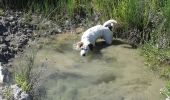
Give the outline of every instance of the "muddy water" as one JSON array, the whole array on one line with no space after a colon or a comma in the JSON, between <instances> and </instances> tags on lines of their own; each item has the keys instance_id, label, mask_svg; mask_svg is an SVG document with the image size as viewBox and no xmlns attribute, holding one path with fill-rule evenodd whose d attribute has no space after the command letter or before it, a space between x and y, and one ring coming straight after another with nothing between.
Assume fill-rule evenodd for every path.
<instances>
[{"instance_id":1,"label":"muddy water","mask_svg":"<svg viewBox=\"0 0 170 100\"><path fill-rule=\"evenodd\" d=\"M41 99L46 100L164 100L159 93L159 89L165 84L161 80L144 66L142 59L138 54L137 50L129 48L130 46L120 41L113 41L113 45L107 46L102 42L98 42L97 46L93 53L86 57L80 57L79 52L72 50L72 44L75 43L75 40L71 40L65 41L65 39L60 39L63 41L57 40L61 37L59 37L49 41L53 41L44 46L43 48L38 51L36 56L35 63L40 66L46 71L41 75L43 78L42 87L43 85L46 95ZM57 42L63 42L60 44Z\"/></svg>"}]
</instances>

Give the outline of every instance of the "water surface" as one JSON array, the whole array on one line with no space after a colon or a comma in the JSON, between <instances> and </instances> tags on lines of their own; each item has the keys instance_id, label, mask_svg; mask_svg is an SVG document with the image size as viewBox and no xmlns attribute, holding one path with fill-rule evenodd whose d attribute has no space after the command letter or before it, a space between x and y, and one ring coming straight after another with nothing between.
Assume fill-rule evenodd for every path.
<instances>
[{"instance_id":1,"label":"water surface","mask_svg":"<svg viewBox=\"0 0 170 100\"><path fill-rule=\"evenodd\" d=\"M42 86L43 86L47 94L41 100L164 100L159 93L159 89L165 84L159 78L158 76L153 74L149 69L144 66L143 61L141 56L140 58L138 51L134 49L131 49L129 45L123 43L123 42L116 40L113 41L113 45L107 46L102 42L98 42L97 46L94 52L89 54L89 56L85 57L80 57L79 52L72 49L72 45L76 40L71 38L71 40L69 35L64 37L64 39L62 35L55 38L47 40L50 43L45 44L37 53L35 60L35 63L40 66L46 71L41 75L43 78Z\"/></svg>"}]
</instances>

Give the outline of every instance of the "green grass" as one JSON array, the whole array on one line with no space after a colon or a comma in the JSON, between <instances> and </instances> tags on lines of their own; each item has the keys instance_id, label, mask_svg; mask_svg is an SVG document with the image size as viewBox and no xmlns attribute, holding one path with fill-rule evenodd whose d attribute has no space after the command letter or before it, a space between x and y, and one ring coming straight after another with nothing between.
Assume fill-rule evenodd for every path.
<instances>
[{"instance_id":1,"label":"green grass","mask_svg":"<svg viewBox=\"0 0 170 100\"><path fill-rule=\"evenodd\" d=\"M142 48L142 54L145 58L146 64L152 68L152 69L157 71L161 73L159 74L164 77L169 79L170 69L169 67L170 65L168 64L170 59L170 50L169 52L170 46L170 29L169 31L170 23L169 25L170 17L170 0L167 0L167 2L160 5L164 5L164 7L158 9L160 10L159 14L156 15L158 21L157 22L156 28L152 29L153 31L154 32L150 33L151 35L151 40L143 45Z\"/></svg>"},{"instance_id":2,"label":"green grass","mask_svg":"<svg viewBox=\"0 0 170 100\"><path fill-rule=\"evenodd\" d=\"M32 80L35 76L32 76L33 72L32 74L32 70L35 66L34 65L35 53L31 53L25 57L23 62L20 62L19 66L21 67L15 69L14 78L15 83L20 86L22 90L26 92L30 92L30 91L32 88L34 84Z\"/></svg>"},{"instance_id":3,"label":"green grass","mask_svg":"<svg viewBox=\"0 0 170 100\"><path fill-rule=\"evenodd\" d=\"M168 61L170 58L170 53L169 48L165 49L164 47L164 49L160 49L150 43L148 43L144 45L141 48L141 52L145 59L145 64L151 68L151 69L160 73L160 77L161 76L165 78L170 79L169 74L170 74L169 61Z\"/></svg>"},{"instance_id":4,"label":"green grass","mask_svg":"<svg viewBox=\"0 0 170 100\"><path fill-rule=\"evenodd\" d=\"M52 19L56 21L61 21L61 22L69 18L74 19L78 15L85 18L91 18L91 16L95 13L100 14L100 21L104 22L105 21L112 18L117 20L120 22L124 23L125 26L129 28L137 28L142 31L144 29L148 27L150 27L149 24L153 18L157 13L162 13L165 18L167 21L165 22L169 22L170 18L170 12L169 14L170 5L169 0L161 1L163 0L11 0L2 0L1 7L6 8L16 9L20 9L25 11L27 12L40 13L45 15L45 17ZM166 27L169 27L169 23L166 23Z\"/></svg>"},{"instance_id":5,"label":"green grass","mask_svg":"<svg viewBox=\"0 0 170 100\"><path fill-rule=\"evenodd\" d=\"M30 10L33 12L44 13L47 17L49 14L49 13L53 12L53 14L50 14L51 17L56 17L56 15L60 18L68 16L69 17L75 17L75 15L82 15L83 11L84 12L89 16L86 17L90 17L94 12L100 13L101 15L101 21L104 21L108 19L113 18L127 23L131 25L136 25L140 27L147 23L148 12L151 10L161 7L156 4L157 3L155 2L159 0L148 0L150 1L144 0L98 0L52 0L6 0L1 0L3 1L2 5L4 5L2 7L6 8L11 7L9 8L15 9Z\"/></svg>"},{"instance_id":6,"label":"green grass","mask_svg":"<svg viewBox=\"0 0 170 100\"><path fill-rule=\"evenodd\" d=\"M163 95L165 95L168 99L170 96L170 82L168 81L165 87L160 89L160 93Z\"/></svg>"},{"instance_id":7,"label":"green grass","mask_svg":"<svg viewBox=\"0 0 170 100\"><path fill-rule=\"evenodd\" d=\"M156 48L158 47L154 44L152 43L154 42L148 42L150 43L145 43L141 48L141 53L144 57L145 61L145 64L151 69L159 74L161 78L163 78L167 81L169 81L170 77L170 50L169 50L170 48ZM165 86L165 87L160 90L161 94L167 96L165 97L170 97L170 82L167 82Z\"/></svg>"},{"instance_id":8,"label":"green grass","mask_svg":"<svg viewBox=\"0 0 170 100\"><path fill-rule=\"evenodd\" d=\"M0 16L3 16L4 14L3 8L2 10L0 7Z\"/></svg>"},{"instance_id":9,"label":"green grass","mask_svg":"<svg viewBox=\"0 0 170 100\"><path fill-rule=\"evenodd\" d=\"M24 74L16 74L15 76L15 80L16 84L20 86L24 92L25 90L27 93L30 89L30 85L29 82L25 76Z\"/></svg>"}]
</instances>

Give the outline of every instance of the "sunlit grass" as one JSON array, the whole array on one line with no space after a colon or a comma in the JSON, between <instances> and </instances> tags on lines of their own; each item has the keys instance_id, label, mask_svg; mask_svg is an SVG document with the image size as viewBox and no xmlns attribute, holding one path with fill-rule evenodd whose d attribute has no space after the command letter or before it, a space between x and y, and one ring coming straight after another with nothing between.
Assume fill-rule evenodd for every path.
<instances>
[{"instance_id":1,"label":"sunlit grass","mask_svg":"<svg viewBox=\"0 0 170 100\"><path fill-rule=\"evenodd\" d=\"M113 0L81 0L83 1L77 0L11 0L1 0L3 1L1 5L4 5L1 7L9 8L7 7L18 9L23 9L29 11L40 13L43 13L50 18L57 20L63 20L69 18L73 18L73 19L78 15L90 18L93 13L99 13L100 15L100 20L103 22L107 20L112 18L122 22L131 27L139 28L141 30L147 27L150 20L151 20L155 13L160 12L166 12L168 13L164 14L167 18L167 23L169 19L170 20L168 16L169 6L170 8L168 1L154 0Z\"/></svg>"},{"instance_id":2,"label":"sunlit grass","mask_svg":"<svg viewBox=\"0 0 170 100\"><path fill-rule=\"evenodd\" d=\"M31 53L26 56L24 58L23 56L24 60L20 62L18 62L18 64L14 71L15 71L14 74L14 80L16 84L20 87L21 87L22 90L26 92L28 92L32 91L32 90L34 86L35 85L37 85L33 82L36 80L34 80L37 76L33 74L32 69L35 67L34 63L35 55L35 51L32 50L32 52L29 52Z\"/></svg>"}]
</instances>

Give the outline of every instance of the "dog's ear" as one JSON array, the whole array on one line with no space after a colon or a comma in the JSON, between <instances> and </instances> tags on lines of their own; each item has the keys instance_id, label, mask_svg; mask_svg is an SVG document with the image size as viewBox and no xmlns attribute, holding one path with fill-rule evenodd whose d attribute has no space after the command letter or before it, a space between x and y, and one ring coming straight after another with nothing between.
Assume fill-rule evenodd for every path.
<instances>
[{"instance_id":1,"label":"dog's ear","mask_svg":"<svg viewBox=\"0 0 170 100\"><path fill-rule=\"evenodd\" d=\"M88 45L91 51L93 51L93 44L90 44Z\"/></svg>"},{"instance_id":2,"label":"dog's ear","mask_svg":"<svg viewBox=\"0 0 170 100\"><path fill-rule=\"evenodd\" d=\"M77 44L80 49L83 45L83 42L78 42Z\"/></svg>"},{"instance_id":3,"label":"dog's ear","mask_svg":"<svg viewBox=\"0 0 170 100\"><path fill-rule=\"evenodd\" d=\"M73 49L77 50L81 50L81 48L83 45L83 43L82 42L78 42L74 44L73 45Z\"/></svg>"},{"instance_id":4,"label":"dog's ear","mask_svg":"<svg viewBox=\"0 0 170 100\"><path fill-rule=\"evenodd\" d=\"M78 43L73 44L73 48L74 50L78 50L78 51L82 49L80 48L84 45L83 44L82 42L78 42Z\"/></svg>"}]
</instances>

